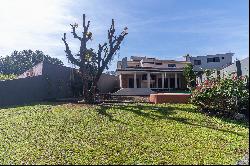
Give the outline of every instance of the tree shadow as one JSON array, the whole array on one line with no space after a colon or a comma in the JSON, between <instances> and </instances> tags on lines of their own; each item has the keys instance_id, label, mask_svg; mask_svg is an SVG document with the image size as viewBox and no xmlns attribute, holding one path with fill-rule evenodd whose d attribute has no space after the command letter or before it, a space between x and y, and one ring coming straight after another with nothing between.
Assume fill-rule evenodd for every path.
<instances>
[{"instance_id":1,"label":"tree shadow","mask_svg":"<svg viewBox=\"0 0 250 166\"><path fill-rule=\"evenodd\" d=\"M141 104L137 104L135 105L113 105L112 107L115 109L120 109L120 110L133 112L135 114L139 116L143 116L143 117L152 119L153 120L164 119L170 115L177 113L173 110L177 109L174 107L162 107L154 105L147 105Z\"/></svg>"},{"instance_id":2,"label":"tree shadow","mask_svg":"<svg viewBox=\"0 0 250 166\"><path fill-rule=\"evenodd\" d=\"M116 119L114 119L113 115L107 112L107 110L108 110L113 106L109 105L99 105L99 107L95 110L97 111L99 115L107 117L109 120L109 121L113 122L117 122L125 125L129 125L129 124Z\"/></svg>"},{"instance_id":3,"label":"tree shadow","mask_svg":"<svg viewBox=\"0 0 250 166\"><path fill-rule=\"evenodd\" d=\"M186 118L170 116L177 113L177 111L191 112L194 113L204 114L205 113L199 111L195 108L192 108L178 107L174 105L159 105L151 104L147 105L138 103L136 104L121 104L123 103L117 104L112 103L110 104L106 103L104 104L99 104L97 109L95 110L97 111L99 115L107 117L111 122L117 122L125 125L129 125L129 124L121 121L114 118L112 114L108 113L108 111L110 108L114 109L118 109L134 113L136 115L151 119L152 120L157 120L166 119L176 121L184 124L201 127L205 127L206 128L228 133L235 134L240 136L244 136L241 134L233 131L221 129L214 127L209 125L199 124L201 122L191 120ZM83 103L70 102L62 101L60 102L37 102L29 104L15 105L10 106L0 107L0 109L5 109L21 107L28 106L42 105L46 105L55 106L65 104L81 104ZM244 122L240 121L233 120L226 118L219 118L223 121L227 123L231 123L242 126L243 127L248 127L248 124ZM206 115L211 117L213 115Z\"/></svg>"},{"instance_id":4,"label":"tree shadow","mask_svg":"<svg viewBox=\"0 0 250 166\"><path fill-rule=\"evenodd\" d=\"M42 105L46 105L55 106L59 105L72 103L73 104L77 104L76 102L62 101L42 101L40 102L36 102L28 103L20 104L10 105L0 106L0 109L8 109L22 107L31 106Z\"/></svg>"},{"instance_id":5,"label":"tree shadow","mask_svg":"<svg viewBox=\"0 0 250 166\"><path fill-rule=\"evenodd\" d=\"M165 106L153 105L144 105L140 104L132 105L123 105L119 104L115 105L113 104L111 105L102 105L98 111L99 113L100 114L108 117L110 121L116 121L125 124L127 124L122 122L115 119L114 118L111 114L107 113L107 110L111 108L114 109L119 109L124 111L128 111L140 116L151 119L152 120L157 120L166 119L175 121L179 122L183 124L200 127L202 127L227 133L235 134L236 135L240 136L244 136L243 134L236 132L215 127L208 124L198 124L201 122L197 121L194 121L194 119L190 119L181 117L178 117L170 116L176 114L176 111L182 111L196 113L203 114L194 108L183 108L170 105ZM225 122L234 123L243 127L247 127L247 124L227 119L221 119Z\"/></svg>"}]
</instances>

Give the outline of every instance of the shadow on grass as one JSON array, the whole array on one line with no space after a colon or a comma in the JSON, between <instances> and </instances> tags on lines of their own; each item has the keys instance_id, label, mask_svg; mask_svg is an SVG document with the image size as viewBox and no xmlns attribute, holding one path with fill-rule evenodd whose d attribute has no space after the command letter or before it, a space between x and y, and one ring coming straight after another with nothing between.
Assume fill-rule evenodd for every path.
<instances>
[{"instance_id":1,"label":"shadow on grass","mask_svg":"<svg viewBox=\"0 0 250 166\"><path fill-rule=\"evenodd\" d=\"M241 134L233 131L221 129L208 125L200 124L190 122L190 119L170 116L176 114L176 111L182 111L187 112L198 113L203 114L194 108L189 108L172 105L167 105L163 106L157 105L133 104L135 105L127 104L123 105L119 104L106 104L102 105L98 105L100 106L96 109L99 115L107 117L109 121L121 123L125 125L130 125L114 118L108 111L111 108L115 109L119 109L125 111L131 112L139 116L140 116L154 120L168 119L171 120L179 122L185 124L200 127L204 127L206 128L228 133L235 134L240 136L244 136ZM0 109L5 109L21 107L25 106L46 105L56 106L59 105L72 103L74 104L78 104L75 102L68 102L63 101L59 102L37 102L30 104L26 104L10 106L0 107ZM223 121L227 123L231 123L239 125L243 127L248 127L248 124L244 122L233 120L232 120L225 118L221 118Z\"/></svg>"},{"instance_id":2,"label":"shadow on grass","mask_svg":"<svg viewBox=\"0 0 250 166\"><path fill-rule=\"evenodd\" d=\"M107 117L109 120L109 121L114 122L116 122L121 123L125 125L129 125L129 124L116 119L113 119L115 118L111 115L113 114L107 113L107 110L111 108L111 106L103 105L100 106L100 107L96 109L99 115Z\"/></svg>"},{"instance_id":3,"label":"shadow on grass","mask_svg":"<svg viewBox=\"0 0 250 166\"><path fill-rule=\"evenodd\" d=\"M211 126L207 124L198 124L201 123L197 121L197 123L190 122L190 119L179 117L174 117L169 115L175 115L177 110L178 111L193 112L202 114L203 113L199 112L194 108L185 108L173 106L171 105L167 106L147 105L101 105L99 109L97 110L99 114L103 115L109 118L110 121L113 121L122 122L115 119L114 118L111 114L107 112L110 108L123 110L124 111L128 111L140 116L154 120L166 119L175 121L188 125L207 128L210 129L228 133L233 134L240 136L244 136L243 134L236 132L228 130L217 128L213 126ZM223 121L229 123L233 123L239 125L243 127L248 127L246 123L227 119L224 118Z\"/></svg>"},{"instance_id":4,"label":"shadow on grass","mask_svg":"<svg viewBox=\"0 0 250 166\"><path fill-rule=\"evenodd\" d=\"M73 102L53 102L48 101L44 102L34 102L26 104L18 104L14 105L0 106L0 109L8 109L21 107L30 106L42 105L46 105L55 106L65 104L73 103L76 104Z\"/></svg>"}]
</instances>

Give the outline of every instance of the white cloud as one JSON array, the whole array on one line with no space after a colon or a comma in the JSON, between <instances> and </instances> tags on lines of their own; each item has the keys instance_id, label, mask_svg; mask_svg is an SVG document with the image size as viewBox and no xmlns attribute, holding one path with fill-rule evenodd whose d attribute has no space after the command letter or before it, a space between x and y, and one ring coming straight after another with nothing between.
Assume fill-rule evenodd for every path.
<instances>
[{"instance_id":1,"label":"white cloud","mask_svg":"<svg viewBox=\"0 0 250 166\"><path fill-rule=\"evenodd\" d=\"M26 49L39 49L47 53L50 52L53 47L58 47L60 44L60 38L57 39L57 35L61 34L67 30L67 26L64 22L72 19L72 17L67 10L66 6L69 5L69 0L9 0L0 0L0 20L1 24L0 29L0 55L5 56L3 55L9 54L15 49L19 50Z\"/></svg>"}]
</instances>

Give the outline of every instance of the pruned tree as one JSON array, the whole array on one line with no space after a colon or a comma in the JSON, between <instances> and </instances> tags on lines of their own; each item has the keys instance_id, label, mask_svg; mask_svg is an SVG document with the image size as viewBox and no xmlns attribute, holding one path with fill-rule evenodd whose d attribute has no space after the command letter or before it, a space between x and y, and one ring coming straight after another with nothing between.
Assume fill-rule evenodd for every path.
<instances>
[{"instance_id":1,"label":"pruned tree","mask_svg":"<svg viewBox=\"0 0 250 166\"><path fill-rule=\"evenodd\" d=\"M95 102L95 96L97 88L97 83L99 80L101 75L105 69L108 69L108 65L112 60L114 56L120 48L122 42L127 34L127 27L125 27L123 31L117 36L115 34L115 26L113 18L112 23L108 31L108 41L103 44L99 44L97 52L92 48L88 48L87 45L88 41L92 39L92 34L89 30L90 25L90 21L86 22L85 19L85 14L83 14L83 31L81 36L76 33L76 29L78 28L78 24L75 23L74 25L70 24L71 25L73 37L78 40L79 40L80 44L80 49L77 54L73 54L69 47L69 46L66 40L66 32L62 39L65 45L65 52L67 57L71 63L79 67L80 72L83 80L83 95L86 102L91 103Z\"/></svg>"}]
</instances>

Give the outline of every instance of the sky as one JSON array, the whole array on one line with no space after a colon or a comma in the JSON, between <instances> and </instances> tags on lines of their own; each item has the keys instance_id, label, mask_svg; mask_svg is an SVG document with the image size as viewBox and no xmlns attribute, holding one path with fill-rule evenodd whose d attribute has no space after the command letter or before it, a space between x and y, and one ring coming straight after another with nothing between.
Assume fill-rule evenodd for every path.
<instances>
[{"instance_id":1,"label":"sky","mask_svg":"<svg viewBox=\"0 0 250 166\"><path fill-rule=\"evenodd\" d=\"M79 49L80 43L72 37L70 24L76 23L80 24L77 30L81 35L82 14L86 14L87 20L91 21L90 26L90 30L93 34L93 40L89 42L88 46L97 50L99 43L103 43L107 41L107 31L111 24L111 20L115 18L115 25L117 34L121 33L124 27L128 27L128 34L122 44L119 52L110 65L110 70L116 70L116 62L124 57L137 56L141 56L154 57L159 59L182 60L184 55L199 56L210 54L224 53L231 52L235 53L234 58L242 59L249 56L249 0L127 0L125 1L117 0L15 0L0 0L0 56L10 55L15 50L21 51L25 49L40 50L49 55L58 58L62 60L66 66L70 66L64 52L65 48L64 44L61 39L64 33L67 33L68 43L75 54Z\"/></svg>"}]
</instances>

